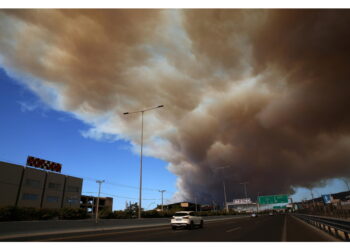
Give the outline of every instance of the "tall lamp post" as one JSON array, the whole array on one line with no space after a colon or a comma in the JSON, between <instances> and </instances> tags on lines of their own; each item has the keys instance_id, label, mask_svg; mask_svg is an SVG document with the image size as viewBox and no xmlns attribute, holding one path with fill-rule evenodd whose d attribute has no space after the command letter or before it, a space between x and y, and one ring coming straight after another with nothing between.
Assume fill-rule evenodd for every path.
<instances>
[{"instance_id":1,"label":"tall lamp post","mask_svg":"<svg viewBox=\"0 0 350 250\"><path fill-rule=\"evenodd\" d=\"M248 198L247 193L246 185L250 183L248 182L243 182L239 184L244 185L244 190L246 200Z\"/></svg>"},{"instance_id":2,"label":"tall lamp post","mask_svg":"<svg viewBox=\"0 0 350 250\"><path fill-rule=\"evenodd\" d=\"M160 105L158 106L142 110L130 112L125 112L122 114L127 115L137 113L141 113L141 141L140 160L140 178L139 197L139 204L138 215L138 219L141 219L141 213L142 203L141 205L142 199L142 162L143 144L143 118L144 112L149 111L155 109L164 107L164 105Z\"/></svg>"},{"instance_id":3,"label":"tall lamp post","mask_svg":"<svg viewBox=\"0 0 350 250\"><path fill-rule=\"evenodd\" d=\"M346 179L342 179L343 181L346 185L349 192L350 192L349 184L348 183Z\"/></svg>"},{"instance_id":4,"label":"tall lamp post","mask_svg":"<svg viewBox=\"0 0 350 250\"><path fill-rule=\"evenodd\" d=\"M245 198L247 201L248 195L247 197L247 192L246 185L250 183L247 182L243 182L239 184L244 185L244 188ZM248 205L248 201L247 204L245 206L247 209Z\"/></svg>"},{"instance_id":5,"label":"tall lamp post","mask_svg":"<svg viewBox=\"0 0 350 250\"><path fill-rule=\"evenodd\" d=\"M223 188L224 192L225 208L226 212L228 212L227 199L226 193L225 180L223 175ZM230 166L226 166L222 167L216 168L216 170L228 168Z\"/></svg>"}]
</instances>

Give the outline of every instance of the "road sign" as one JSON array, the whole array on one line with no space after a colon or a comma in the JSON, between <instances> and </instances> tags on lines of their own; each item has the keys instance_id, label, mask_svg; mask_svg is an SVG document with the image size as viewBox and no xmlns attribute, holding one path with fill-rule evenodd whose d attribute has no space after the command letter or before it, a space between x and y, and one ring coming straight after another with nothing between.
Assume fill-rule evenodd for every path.
<instances>
[{"instance_id":1,"label":"road sign","mask_svg":"<svg viewBox=\"0 0 350 250\"><path fill-rule=\"evenodd\" d=\"M234 205L250 204L252 203L251 199L249 198L246 198L242 199L234 199L232 203Z\"/></svg>"},{"instance_id":2,"label":"road sign","mask_svg":"<svg viewBox=\"0 0 350 250\"><path fill-rule=\"evenodd\" d=\"M259 196L258 199L258 203L261 204L271 204L284 203L288 203L288 195L272 195L270 196Z\"/></svg>"},{"instance_id":3,"label":"road sign","mask_svg":"<svg viewBox=\"0 0 350 250\"><path fill-rule=\"evenodd\" d=\"M330 204L332 200L332 196L329 194L325 194L327 195L322 195L323 202L326 204Z\"/></svg>"},{"instance_id":4,"label":"road sign","mask_svg":"<svg viewBox=\"0 0 350 250\"><path fill-rule=\"evenodd\" d=\"M273 209L286 209L286 206L273 206Z\"/></svg>"}]
</instances>

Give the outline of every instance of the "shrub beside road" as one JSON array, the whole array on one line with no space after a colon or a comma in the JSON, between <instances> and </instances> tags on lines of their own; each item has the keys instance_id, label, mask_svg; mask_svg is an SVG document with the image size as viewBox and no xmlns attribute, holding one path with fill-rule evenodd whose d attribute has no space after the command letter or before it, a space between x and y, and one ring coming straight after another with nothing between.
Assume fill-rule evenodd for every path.
<instances>
[{"instance_id":1,"label":"shrub beside road","mask_svg":"<svg viewBox=\"0 0 350 250\"><path fill-rule=\"evenodd\" d=\"M85 219L89 217L85 209L68 208L56 209L51 209L41 208L43 209L35 208L23 208L10 206L8 207L4 207L0 208L0 221L18 221L39 220L62 219L62 220L79 219Z\"/></svg>"}]
</instances>

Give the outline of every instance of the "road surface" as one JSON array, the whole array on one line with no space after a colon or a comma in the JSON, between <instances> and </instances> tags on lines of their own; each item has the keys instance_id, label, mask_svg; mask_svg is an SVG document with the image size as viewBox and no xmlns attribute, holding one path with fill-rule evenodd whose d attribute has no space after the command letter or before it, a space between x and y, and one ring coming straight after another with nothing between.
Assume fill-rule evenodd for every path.
<instances>
[{"instance_id":1,"label":"road surface","mask_svg":"<svg viewBox=\"0 0 350 250\"><path fill-rule=\"evenodd\" d=\"M170 225L147 228L124 229L102 232L80 233L30 237L26 238L20 238L12 241L47 241L82 242L86 241L101 242L191 242L264 242L296 241L298 242L317 241L329 241L336 240L331 237L294 217L289 215L275 215L273 216L262 216L255 218L237 218L220 221L210 222L206 222L203 229L197 228L191 230L183 229L171 230Z\"/></svg>"}]
</instances>

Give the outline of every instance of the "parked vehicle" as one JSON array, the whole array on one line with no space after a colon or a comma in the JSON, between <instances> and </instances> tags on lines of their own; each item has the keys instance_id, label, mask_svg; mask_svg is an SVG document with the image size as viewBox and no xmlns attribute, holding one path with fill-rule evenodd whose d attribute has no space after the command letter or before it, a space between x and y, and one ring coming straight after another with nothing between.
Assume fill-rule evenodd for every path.
<instances>
[{"instance_id":1,"label":"parked vehicle","mask_svg":"<svg viewBox=\"0 0 350 250\"><path fill-rule=\"evenodd\" d=\"M256 213L252 213L251 216L253 218L257 217L257 214Z\"/></svg>"},{"instance_id":2,"label":"parked vehicle","mask_svg":"<svg viewBox=\"0 0 350 250\"><path fill-rule=\"evenodd\" d=\"M196 216L195 212L191 211L180 211L175 213L171 220L171 226L174 231L177 228L187 228L191 230L192 229L196 226L203 228L204 224L202 217L198 216Z\"/></svg>"}]
</instances>

